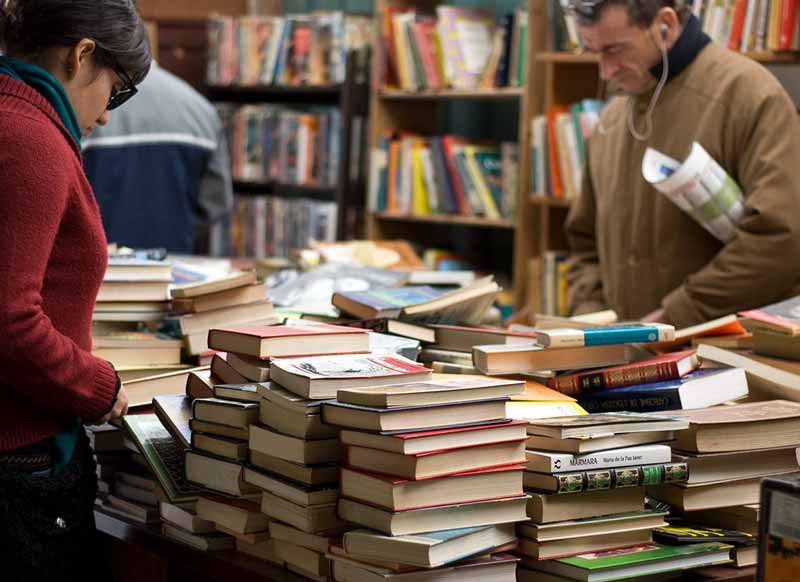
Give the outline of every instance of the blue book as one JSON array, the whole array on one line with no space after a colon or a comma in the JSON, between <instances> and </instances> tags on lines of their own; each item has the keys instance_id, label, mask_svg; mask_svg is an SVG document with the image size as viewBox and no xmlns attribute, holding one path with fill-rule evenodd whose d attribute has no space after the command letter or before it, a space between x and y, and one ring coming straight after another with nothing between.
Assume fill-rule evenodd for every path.
<instances>
[{"instance_id":1,"label":"blue book","mask_svg":"<svg viewBox=\"0 0 800 582\"><path fill-rule=\"evenodd\" d=\"M364 291L338 292L333 295L333 304L346 313L366 319L371 319L384 317L391 318L397 318L404 308L426 302L438 297L446 292L429 286L406 286L398 288L391 288L375 289Z\"/></svg>"},{"instance_id":2,"label":"blue book","mask_svg":"<svg viewBox=\"0 0 800 582\"><path fill-rule=\"evenodd\" d=\"M672 410L703 408L746 397L749 392L744 370L739 368L728 368L720 369L707 368L697 370L679 379L611 389L578 395L578 402L588 413L601 413L626 411L635 412L654 412Z\"/></svg>"},{"instance_id":3,"label":"blue book","mask_svg":"<svg viewBox=\"0 0 800 582\"><path fill-rule=\"evenodd\" d=\"M668 342L675 340L675 330L673 326L659 323L652 324L634 324L603 326L594 328L578 329L561 328L537 331L537 343L548 348L557 348L580 347L634 343Z\"/></svg>"}]
</instances>

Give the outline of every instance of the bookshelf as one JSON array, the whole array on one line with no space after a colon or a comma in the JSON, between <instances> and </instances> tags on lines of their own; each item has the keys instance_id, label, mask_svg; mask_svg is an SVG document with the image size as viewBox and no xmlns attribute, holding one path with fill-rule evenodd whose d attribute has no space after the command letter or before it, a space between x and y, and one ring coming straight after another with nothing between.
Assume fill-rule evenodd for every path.
<instances>
[{"instance_id":1,"label":"bookshelf","mask_svg":"<svg viewBox=\"0 0 800 582\"><path fill-rule=\"evenodd\" d=\"M358 118L366 120L369 109L369 92L366 80L358 71L359 65L355 54L350 53L346 66L344 83L320 86L284 86L274 85L252 86L232 86L205 85L206 93L212 101L239 104L278 104L311 106L316 105L325 105L337 107L341 113L342 127L339 144L341 154L336 172L337 177L335 185L327 186L279 183L275 181L251 181L234 179L234 190L237 195L252 196L267 195L288 198L305 198L337 202L337 239L342 240L356 238L364 228L366 182L362 171L351 171L361 161L353 159Z\"/></svg>"},{"instance_id":2,"label":"bookshelf","mask_svg":"<svg viewBox=\"0 0 800 582\"><path fill-rule=\"evenodd\" d=\"M427 136L433 136L454 132L446 122L452 106L457 103L471 111L482 112L484 107L501 108L514 120L503 128L502 141L521 142L520 114L526 91L525 87L482 88L470 90L456 89L408 91L392 87L378 86L382 76L377 73L384 59L384 50L381 36L376 34L373 47L373 85L370 91L369 151L378 146L382 138L391 133L405 131ZM373 240L403 238L424 246L454 250L484 271L508 273L517 298L516 285L525 282L518 279L515 267L517 254L531 241L523 234L521 246L514 243L521 226L517 219L490 219L482 216L443 214L402 214L384 211L369 211L367 218L367 237ZM422 13L434 13L438 4L454 4L446 1L424 0L417 2L404 2L400 0L375 0L375 31L381 31L384 13L388 7L413 7ZM495 7L490 3L474 4L470 6ZM470 139L478 139L486 136L470 135ZM516 307L522 307L522 300L516 302ZM517 191L517 207L520 201Z\"/></svg>"}]
</instances>

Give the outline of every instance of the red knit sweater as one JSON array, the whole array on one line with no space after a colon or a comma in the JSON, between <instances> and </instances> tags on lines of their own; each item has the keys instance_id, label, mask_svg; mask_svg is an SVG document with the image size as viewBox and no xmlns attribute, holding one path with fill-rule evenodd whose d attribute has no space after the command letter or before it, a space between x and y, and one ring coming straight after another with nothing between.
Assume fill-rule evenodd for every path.
<instances>
[{"instance_id":1,"label":"red knit sweater","mask_svg":"<svg viewBox=\"0 0 800 582\"><path fill-rule=\"evenodd\" d=\"M13 449L52 436L79 419L90 421L102 417L110 408L115 394L116 376L112 365L91 355L91 322L93 307L107 263L106 241L96 201L83 171L80 150L46 99L32 88L5 75L0 75L0 451Z\"/></svg>"}]
</instances>

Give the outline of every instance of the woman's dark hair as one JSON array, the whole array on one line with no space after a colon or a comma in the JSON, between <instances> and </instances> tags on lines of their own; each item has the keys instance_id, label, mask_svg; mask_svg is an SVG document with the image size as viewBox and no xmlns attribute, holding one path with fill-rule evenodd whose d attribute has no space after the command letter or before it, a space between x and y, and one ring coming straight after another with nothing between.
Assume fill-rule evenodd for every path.
<instances>
[{"instance_id":1,"label":"woman's dark hair","mask_svg":"<svg viewBox=\"0 0 800 582\"><path fill-rule=\"evenodd\" d=\"M98 65L112 68L121 67L137 85L148 73L152 61L146 30L136 10L133 0L0 0L0 46L10 55L26 56L37 55L43 50L53 47L73 46L85 38L94 40L97 46L95 57Z\"/></svg>"}]
</instances>

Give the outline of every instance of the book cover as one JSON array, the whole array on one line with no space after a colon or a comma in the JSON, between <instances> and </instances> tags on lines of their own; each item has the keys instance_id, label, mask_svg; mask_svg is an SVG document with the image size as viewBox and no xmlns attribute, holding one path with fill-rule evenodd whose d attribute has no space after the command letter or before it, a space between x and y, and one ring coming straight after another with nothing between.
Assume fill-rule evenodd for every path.
<instances>
[{"instance_id":1,"label":"book cover","mask_svg":"<svg viewBox=\"0 0 800 582\"><path fill-rule=\"evenodd\" d=\"M691 425L707 425L749 423L753 423L796 418L800 417L800 403L783 400L773 400L771 401L747 403L731 406L673 412L672 415L678 418L687 420Z\"/></svg>"},{"instance_id":2,"label":"book cover","mask_svg":"<svg viewBox=\"0 0 800 582\"><path fill-rule=\"evenodd\" d=\"M652 562L701 554L730 550L731 546L717 542L704 543L680 546L675 546L659 544L650 544L603 552L596 552L557 560L557 562L573 566L582 570L597 571Z\"/></svg>"},{"instance_id":3,"label":"book cover","mask_svg":"<svg viewBox=\"0 0 800 582\"><path fill-rule=\"evenodd\" d=\"M325 324L316 324L303 326L299 325L293 326L285 326L281 325L271 326L234 326L212 329L211 332L220 333L234 334L259 338L263 339L287 337L328 335L355 334L360 334L367 333L366 330L350 327Z\"/></svg>"},{"instance_id":4,"label":"book cover","mask_svg":"<svg viewBox=\"0 0 800 582\"><path fill-rule=\"evenodd\" d=\"M364 291L340 292L335 294L334 299L338 296L371 308L379 312L386 310L395 310L399 311L406 307L435 299L445 292L429 286L406 286L398 288L375 289Z\"/></svg>"},{"instance_id":5,"label":"book cover","mask_svg":"<svg viewBox=\"0 0 800 582\"><path fill-rule=\"evenodd\" d=\"M470 399L470 395L474 390L495 388L502 389L504 397L509 396L513 393L521 393L524 388L524 383L520 381L488 378L470 377L459 377L455 378L437 379L426 382L420 382L379 387L343 389L338 391L337 398L340 402L347 402L355 404L361 404L370 403L378 406L391 407L396 406L392 402L393 397L409 400L408 404L412 404L411 399L419 400L419 404L425 404L425 395L452 395L450 403L457 402L458 395L462 394L464 399Z\"/></svg>"},{"instance_id":6,"label":"book cover","mask_svg":"<svg viewBox=\"0 0 800 582\"><path fill-rule=\"evenodd\" d=\"M427 368L400 356L383 356L365 355L361 356L345 355L335 355L298 358L274 358L271 364L272 368L280 369L290 374L314 380L323 379L337 379L397 376L430 372Z\"/></svg>"},{"instance_id":7,"label":"book cover","mask_svg":"<svg viewBox=\"0 0 800 582\"><path fill-rule=\"evenodd\" d=\"M646 343L672 341L676 332L674 326L663 324L629 324L580 329L554 329L544 330L537 333L537 343L548 348L558 348L609 345L632 343Z\"/></svg>"},{"instance_id":8,"label":"book cover","mask_svg":"<svg viewBox=\"0 0 800 582\"><path fill-rule=\"evenodd\" d=\"M619 366L610 367L605 369L564 375L551 379L548 383L550 387L571 395L651 383L659 381L676 380L687 374L699 366L699 361L694 350L685 350Z\"/></svg>"},{"instance_id":9,"label":"book cover","mask_svg":"<svg viewBox=\"0 0 800 582\"><path fill-rule=\"evenodd\" d=\"M646 413L673 410L704 408L746 397L748 393L747 379L743 370L735 368L722 369L706 368L697 370L681 378L662 382L656 382L583 394L578 397L578 402L590 413L599 413L625 411Z\"/></svg>"}]
</instances>

